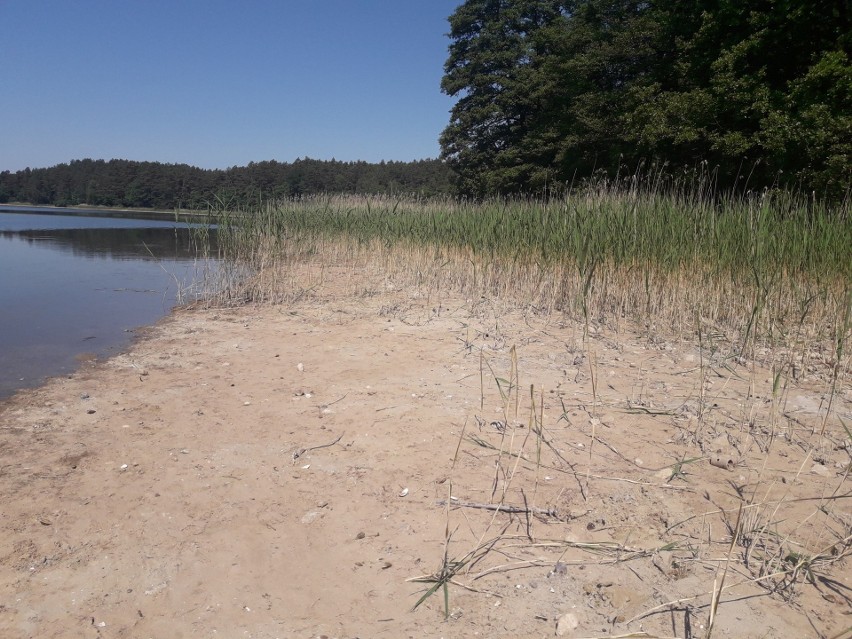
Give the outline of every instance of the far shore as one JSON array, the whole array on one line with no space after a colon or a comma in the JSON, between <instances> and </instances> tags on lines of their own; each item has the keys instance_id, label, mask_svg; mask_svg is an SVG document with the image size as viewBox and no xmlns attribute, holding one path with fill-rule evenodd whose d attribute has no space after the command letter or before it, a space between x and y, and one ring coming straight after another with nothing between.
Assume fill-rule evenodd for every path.
<instances>
[{"instance_id":1,"label":"far shore","mask_svg":"<svg viewBox=\"0 0 852 639\"><path fill-rule=\"evenodd\" d=\"M134 217L146 219L177 221L197 220L208 216L205 212L195 211L188 209L164 210L141 208L111 207L88 205L74 205L62 207L15 202L0 204L0 211L7 210L11 212L36 212L40 214L55 215L85 215L107 217Z\"/></svg>"}]
</instances>

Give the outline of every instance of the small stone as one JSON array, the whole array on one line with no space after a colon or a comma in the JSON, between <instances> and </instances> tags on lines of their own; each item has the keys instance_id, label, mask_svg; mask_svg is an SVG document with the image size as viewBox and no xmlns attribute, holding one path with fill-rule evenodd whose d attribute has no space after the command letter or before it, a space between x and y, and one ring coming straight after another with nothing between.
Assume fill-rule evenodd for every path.
<instances>
[{"instance_id":1,"label":"small stone","mask_svg":"<svg viewBox=\"0 0 852 639\"><path fill-rule=\"evenodd\" d=\"M822 477L826 477L826 478L831 476L831 471L824 465L819 463L815 463L811 469L811 473Z\"/></svg>"},{"instance_id":2,"label":"small stone","mask_svg":"<svg viewBox=\"0 0 852 639\"><path fill-rule=\"evenodd\" d=\"M87 414L95 414L96 412L96 410L94 409L89 409L85 412L87 412Z\"/></svg>"},{"instance_id":3,"label":"small stone","mask_svg":"<svg viewBox=\"0 0 852 639\"><path fill-rule=\"evenodd\" d=\"M556 636L563 636L579 627L579 622L576 616L572 613L565 613L557 620L556 629Z\"/></svg>"},{"instance_id":4,"label":"small stone","mask_svg":"<svg viewBox=\"0 0 852 639\"><path fill-rule=\"evenodd\" d=\"M316 511L310 511L305 514L301 519L301 523L305 524L309 524L321 517L321 513Z\"/></svg>"},{"instance_id":5,"label":"small stone","mask_svg":"<svg viewBox=\"0 0 852 639\"><path fill-rule=\"evenodd\" d=\"M365 538L366 536L365 532L362 531L358 533L357 534L355 538L357 540L361 540Z\"/></svg>"},{"instance_id":6,"label":"small stone","mask_svg":"<svg viewBox=\"0 0 852 639\"><path fill-rule=\"evenodd\" d=\"M299 372L303 372L304 370L304 364L300 362L300 363L297 364L297 369Z\"/></svg>"}]
</instances>

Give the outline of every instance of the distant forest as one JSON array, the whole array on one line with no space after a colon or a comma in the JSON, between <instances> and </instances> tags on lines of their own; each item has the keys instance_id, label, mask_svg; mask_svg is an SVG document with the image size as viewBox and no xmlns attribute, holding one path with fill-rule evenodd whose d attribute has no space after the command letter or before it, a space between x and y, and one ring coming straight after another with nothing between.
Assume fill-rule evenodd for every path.
<instances>
[{"instance_id":1,"label":"distant forest","mask_svg":"<svg viewBox=\"0 0 852 639\"><path fill-rule=\"evenodd\" d=\"M291 163L273 161L253 162L247 166L224 169L203 169L183 164L170 164L113 159L109 161L85 159L51 167L0 172L0 203L17 202L59 206L86 205L161 209L204 208L215 195L233 205L255 203L260 199L267 200L323 193L398 194L430 196L449 193L452 189L451 171L443 161L431 159L409 162L351 162L298 159Z\"/></svg>"}]
</instances>

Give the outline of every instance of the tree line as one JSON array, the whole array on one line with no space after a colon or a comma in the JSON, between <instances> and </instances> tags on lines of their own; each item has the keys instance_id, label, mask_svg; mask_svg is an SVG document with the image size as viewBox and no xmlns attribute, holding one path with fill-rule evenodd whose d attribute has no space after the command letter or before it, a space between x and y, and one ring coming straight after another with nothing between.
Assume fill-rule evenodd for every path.
<instances>
[{"instance_id":1,"label":"tree line","mask_svg":"<svg viewBox=\"0 0 852 639\"><path fill-rule=\"evenodd\" d=\"M852 37L850 0L467 0L449 17L451 42L441 90L458 99L441 138L442 156L457 173L457 190L468 195L539 191L589 175L598 170L614 171L650 162L674 172L704 166L722 186L758 188L778 184L840 196L849 189L852 167Z\"/></svg>"},{"instance_id":2,"label":"tree line","mask_svg":"<svg viewBox=\"0 0 852 639\"><path fill-rule=\"evenodd\" d=\"M292 198L321 193L412 194L427 196L450 193L451 187L451 172L444 162L434 159L406 162L352 162L299 159L291 163L273 161L251 162L247 166L224 169L203 169L183 164L171 164L114 159L110 161L83 159L50 167L0 173L0 203L17 202L57 206L90 205L112 207L133 207L171 210L177 208L205 208L215 196L234 206L253 204L261 200Z\"/></svg>"}]
</instances>

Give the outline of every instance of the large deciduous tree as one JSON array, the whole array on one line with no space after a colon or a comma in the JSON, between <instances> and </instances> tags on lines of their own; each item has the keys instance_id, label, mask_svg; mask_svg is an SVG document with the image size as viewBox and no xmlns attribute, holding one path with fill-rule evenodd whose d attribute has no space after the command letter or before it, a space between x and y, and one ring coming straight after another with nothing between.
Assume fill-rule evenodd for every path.
<instances>
[{"instance_id":1,"label":"large deciduous tree","mask_svg":"<svg viewBox=\"0 0 852 639\"><path fill-rule=\"evenodd\" d=\"M705 161L718 168L720 181L733 186L742 167L753 174L753 187L781 180L838 194L848 187L852 162L852 67L850 63L850 0L468 0L449 17L451 44L441 89L457 99L441 141L443 156L457 172L459 191L471 195L540 190L547 185L645 159L690 165Z\"/></svg>"}]
</instances>

